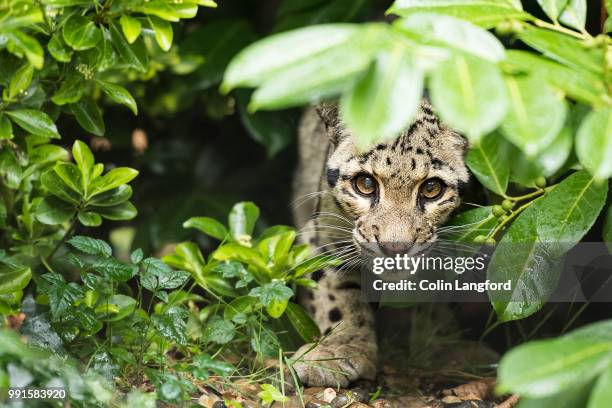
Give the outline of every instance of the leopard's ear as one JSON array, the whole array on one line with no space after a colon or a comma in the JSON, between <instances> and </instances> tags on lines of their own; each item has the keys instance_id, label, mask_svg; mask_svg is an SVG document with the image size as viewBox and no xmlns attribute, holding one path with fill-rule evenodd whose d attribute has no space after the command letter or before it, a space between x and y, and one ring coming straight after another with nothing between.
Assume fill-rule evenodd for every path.
<instances>
[{"instance_id":1,"label":"leopard's ear","mask_svg":"<svg viewBox=\"0 0 612 408\"><path fill-rule=\"evenodd\" d=\"M338 108L337 104L327 103L323 103L316 106L316 110L319 116L324 123L327 128L337 127L340 122Z\"/></svg>"},{"instance_id":2,"label":"leopard's ear","mask_svg":"<svg viewBox=\"0 0 612 408\"><path fill-rule=\"evenodd\" d=\"M339 113L337 104L329 103L323 103L316 106L316 110L323 123L324 123L328 134L333 144L337 145L342 136L342 132L343 128Z\"/></svg>"}]
</instances>

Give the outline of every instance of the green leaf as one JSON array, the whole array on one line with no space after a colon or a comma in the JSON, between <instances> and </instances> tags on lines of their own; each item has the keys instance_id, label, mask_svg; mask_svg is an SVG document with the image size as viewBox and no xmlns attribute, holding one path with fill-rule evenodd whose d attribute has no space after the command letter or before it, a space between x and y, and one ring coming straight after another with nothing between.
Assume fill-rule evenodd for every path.
<instances>
[{"instance_id":1,"label":"green leaf","mask_svg":"<svg viewBox=\"0 0 612 408\"><path fill-rule=\"evenodd\" d=\"M131 67L141 72L146 72L148 63L148 57L141 39L130 45L123 36L119 28L116 23L112 22L109 27L113 45L123 60Z\"/></svg>"},{"instance_id":2,"label":"green leaf","mask_svg":"<svg viewBox=\"0 0 612 408\"><path fill-rule=\"evenodd\" d=\"M39 110L27 109L4 111L5 114L11 118L16 124L29 133L51 139L60 139L60 136L52 119L45 113Z\"/></svg>"},{"instance_id":3,"label":"green leaf","mask_svg":"<svg viewBox=\"0 0 612 408\"><path fill-rule=\"evenodd\" d=\"M416 13L395 21L393 26L398 29L423 43L434 45L444 45L492 62L498 62L504 58L505 49L501 43L495 36L484 29L468 22L454 17L430 13Z\"/></svg>"},{"instance_id":4,"label":"green leaf","mask_svg":"<svg viewBox=\"0 0 612 408\"><path fill-rule=\"evenodd\" d=\"M102 219L100 214L90 211L80 211L77 215L78 220L82 225L90 227L96 227L102 225Z\"/></svg>"},{"instance_id":5,"label":"green leaf","mask_svg":"<svg viewBox=\"0 0 612 408\"><path fill-rule=\"evenodd\" d=\"M137 302L135 298L120 294L115 294L99 305L95 310L96 314L99 315L98 318L105 321L118 321L127 317L133 313L137 306Z\"/></svg>"},{"instance_id":6,"label":"green leaf","mask_svg":"<svg viewBox=\"0 0 612 408\"><path fill-rule=\"evenodd\" d=\"M63 105L79 101L84 92L85 81L83 80L83 76L77 72L73 72L67 76L65 80L61 84L60 88L55 93L51 99L56 105Z\"/></svg>"},{"instance_id":7,"label":"green leaf","mask_svg":"<svg viewBox=\"0 0 612 408\"><path fill-rule=\"evenodd\" d=\"M250 291L249 296L256 297L264 306L269 315L274 318L279 318L284 312L288 304L289 299L294 295L293 291L283 283L278 281L274 281L259 287L255 288Z\"/></svg>"},{"instance_id":8,"label":"green leaf","mask_svg":"<svg viewBox=\"0 0 612 408\"><path fill-rule=\"evenodd\" d=\"M597 184L586 171L579 171L566 178L551 192L542 200L537 228L538 235L541 241L574 244L579 242L594 224L606 201L608 189L607 183Z\"/></svg>"},{"instance_id":9,"label":"green leaf","mask_svg":"<svg viewBox=\"0 0 612 408\"><path fill-rule=\"evenodd\" d=\"M195 377L201 380L205 380L208 379L208 371L211 371L215 374L226 377L230 375L236 371L236 369L232 364L214 359L210 355L206 354L201 354L194 357L192 364L195 368L193 371Z\"/></svg>"},{"instance_id":10,"label":"green leaf","mask_svg":"<svg viewBox=\"0 0 612 408\"><path fill-rule=\"evenodd\" d=\"M505 64L520 72L529 73L548 83L555 88L559 89L568 94L572 98L590 105L601 105L607 92L602 78L596 74L586 71L582 71L580 75L576 75L576 71L570 67L562 65L547 58L544 58L531 52L516 50L508 50Z\"/></svg>"},{"instance_id":11,"label":"green leaf","mask_svg":"<svg viewBox=\"0 0 612 408\"><path fill-rule=\"evenodd\" d=\"M277 34L267 37L242 50L231 62L225 72L222 89L226 92L234 88L246 86L256 86L272 78L281 70L293 66L298 66L312 59L313 55L319 56L330 49L342 48L354 38L358 36L359 27L355 25L341 24L330 24L304 28L285 33Z\"/></svg>"},{"instance_id":12,"label":"green leaf","mask_svg":"<svg viewBox=\"0 0 612 408\"><path fill-rule=\"evenodd\" d=\"M477 235L486 235L497 225L497 219L492 213L492 206L476 208L463 212L450 219L446 225L452 228L448 230L448 235L453 239L457 241L468 242L473 242ZM443 228L439 235L446 235Z\"/></svg>"},{"instance_id":13,"label":"green leaf","mask_svg":"<svg viewBox=\"0 0 612 408\"><path fill-rule=\"evenodd\" d=\"M523 151L527 156L532 157L552 143L564 124L567 108L565 103L550 89L546 86L542 86L542 82L534 77L507 77L506 82L510 99L510 104L508 113L502 124L501 129L505 137Z\"/></svg>"},{"instance_id":14,"label":"green leaf","mask_svg":"<svg viewBox=\"0 0 612 408\"><path fill-rule=\"evenodd\" d=\"M561 182L555 189L523 211L510 227L500 242L491 260L488 271L488 278L495 282L512 281L512 292L504 296L498 296L491 300L500 321L508 321L526 317L536 312L544 303L556 285L563 260L563 254L584 237L594 223L604 204L607 193L607 185L596 185L585 170L573 174Z\"/></svg>"},{"instance_id":15,"label":"green leaf","mask_svg":"<svg viewBox=\"0 0 612 408\"><path fill-rule=\"evenodd\" d=\"M68 186L72 191L77 193L76 199L80 201L80 198L83 193L81 180L82 176L81 173L76 165L72 163L62 162L58 162L53 168L54 173L61 179L61 184L64 186ZM55 191L50 189L54 187L58 188L52 184L56 181L50 177L47 183L43 182L43 185L48 186L51 192L55 194Z\"/></svg>"},{"instance_id":16,"label":"green leaf","mask_svg":"<svg viewBox=\"0 0 612 408\"><path fill-rule=\"evenodd\" d=\"M284 395L277 388L270 384L262 384L261 387L262 391L257 394L262 400L264 404L270 404L275 401L281 402L285 402L290 399Z\"/></svg>"},{"instance_id":17,"label":"green leaf","mask_svg":"<svg viewBox=\"0 0 612 408\"><path fill-rule=\"evenodd\" d=\"M63 27L63 38L67 44L75 50L80 51L89 49L95 47L102 39L102 32L91 19L78 15L72 15L65 23Z\"/></svg>"},{"instance_id":18,"label":"green leaf","mask_svg":"<svg viewBox=\"0 0 612 408\"><path fill-rule=\"evenodd\" d=\"M228 232L226 227L218 221L212 218L208 217L192 217L183 223L183 228L194 228L208 235L221 241L225 240L228 235Z\"/></svg>"},{"instance_id":19,"label":"green leaf","mask_svg":"<svg viewBox=\"0 0 612 408\"><path fill-rule=\"evenodd\" d=\"M91 184L89 194L92 197L104 192L117 188L122 185L128 183L138 175L138 171L134 169L126 167L118 167L113 169L104 175L95 179Z\"/></svg>"},{"instance_id":20,"label":"green leaf","mask_svg":"<svg viewBox=\"0 0 612 408\"><path fill-rule=\"evenodd\" d=\"M491 132L498 126L505 116L508 108L508 98L504 80L498 67L484 60L463 55L457 55L452 60L439 65L431 74L430 87L432 102L442 119L454 129L466 134L472 143L478 143L482 135Z\"/></svg>"},{"instance_id":21,"label":"green leaf","mask_svg":"<svg viewBox=\"0 0 612 408\"><path fill-rule=\"evenodd\" d=\"M588 402L588 408L606 408L612 400L612 365L609 365L603 372L600 376L596 382L593 390Z\"/></svg>"},{"instance_id":22,"label":"green leaf","mask_svg":"<svg viewBox=\"0 0 612 408\"><path fill-rule=\"evenodd\" d=\"M11 150L5 148L0 151L0 178L6 185L8 187L12 189L19 189L23 176L22 168L12 150Z\"/></svg>"},{"instance_id":23,"label":"green leaf","mask_svg":"<svg viewBox=\"0 0 612 408\"><path fill-rule=\"evenodd\" d=\"M435 0L431 1L413 0L396 0L387 12L403 16L407 16L411 14L423 12L432 12L448 15L462 19L487 29L496 27L499 23L514 20L527 20L534 19L529 14L523 12L520 2L492 0Z\"/></svg>"},{"instance_id":24,"label":"green leaf","mask_svg":"<svg viewBox=\"0 0 612 408\"><path fill-rule=\"evenodd\" d=\"M197 4L188 2L180 3L169 3L163 0L152 0L142 4L137 10L145 14L157 16L162 19L173 22L177 22L181 19L187 19L195 17L198 9Z\"/></svg>"},{"instance_id":25,"label":"green leaf","mask_svg":"<svg viewBox=\"0 0 612 408\"><path fill-rule=\"evenodd\" d=\"M367 69L375 53L381 46L384 40L382 27L376 25L370 26L363 26L350 41L332 48L322 50L317 54L291 65L283 66L272 76L267 72L262 75L265 80L254 93L248 109L252 112L261 109L277 109L303 105L309 103L331 98L352 87L354 82L362 72ZM241 67L249 72L249 67ZM314 26L313 29L325 26ZM234 59L240 59L240 54ZM301 48L296 44L295 49ZM234 65L233 61L228 69ZM293 55L287 51L288 56Z\"/></svg>"},{"instance_id":26,"label":"green leaf","mask_svg":"<svg viewBox=\"0 0 612 408\"><path fill-rule=\"evenodd\" d=\"M92 265L92 269L98 272L104 276L118 282L125 282L135 276L138 271L138 267L134 265L123 262L111 257L106 258L101 260Z\"/></svg>"},{"instance_id":27,"label":"green leaf","mask_svg":"<svg viewBox=\"0 0 612 408\"><path fill-rule=\"evenodd\" d=\"M108 96L114 101L118 103L127 106L136 116L138 113L137 105L135 100L128 90L123 87L122 86L103 81L98 80L96 81L104 93Z\"/></svg>"},{"instance_id":28,"label":"green leaf","mask_svg":"<svg viewBox=\"0 0 612 408\"><path fill-rule=\"evenodd\" d=\"M112 206L100 207L94 206L88 207L100 214L103 218L115 221L130 220L137 216L138 212L135 206L130 202L125 202Z\"/></svg>"},{"instance_id":29,"label":"green leaf","mask_svg":"<svg viewBox=\"0 0 612 408\"><path fill-rule=\"evenodd\" d=\"M541 52L545 55L564 64L577 69L587 70L597 74L604 74L603 57L603 50L596 48L587 49L583 46L581 41L570 36L554 31L535 27L524 30L520 33L519 38L529 46Z\"/></svg>"},{"instance_id":30,"label":"green leaf","mask_svg":"<svg viewBox=\"0 0 612 408\"><path fill-rule=\"evenodd\" d=\"M27 286L30 281L32 274L31 270L29 267L11 263L12 264L7 264L0 258L0 295L12 293L21 290Z\"/></svg>"},{"instance_id":31,"label":"green leaf","mask_svg":"<svg viewBox=\"0 0 612 408\"><path fill-rule=\"evenodd\" d=\"M61 35L56 33L52 36L47 45L47 48L52 57L58 61L66 63L70 62L73 52L65 43Z\"/></svg>"},{"instance_id":32,"label":"green leaf","mask_svg":"<svg viewBox=\"0 0 612 408\"><path fill-rule=\"evenodd\" d=\"M584 30L586 21L587 9L587 0L569 0L569 2L563 11L559 19L562 23L566 25L574 28L578 30Z\"/></svg>"},{"instance_id":33,"label":"green leaf","mask_svg":"<svg viewBox=\"0 0 612 408\"><path fill-rule=\"evenodd\" d=\"M48 170L41 176L40 180L43 186L53 195L62 199L63 200L73 204L79 204L81 197L80 193L78 191L80 186L77 179L73 184L69 179L70 185L61 177L55 169ZM57 168L62 169L70 168L70 166L64 166L56 163ZM60 171L63 177L68 180L68 175ZM72 163L63 163L67 165Z\"/></svg>"},{"instance_id":34,"label":"green leaf","mask_svg":"<svg viewBox=\"0 0 612 408\"><path fill-rule=\"evenodd\" d=\"M571 152L573 139L572 136L572 129L566 126L557 136L553 142L543 151L536 157L535 162L536 166L541 169L540 173L547 177L551 176L559 170L567 160Z\"/></svg>"},{"instance_id":35,"label":"green leaf","mask_svg":"<svg viewBox=\"0 0 612 408\"><path fill-rule=\"evenodd\" d=\"M95 101L91 97L81 99L78 103L70 104L70 109L75 116L76 120L80 124L82 128L95 135L99 136L103 136L105 132L105 127L101 112Z\"/></svg>"},{"instance_id":36,"label":"green leaf","mask_svg":"<svg viewBox=\"0 0 612 408\"><path fill-rule=\"evenodd\" d=\"M236 332L234 324L229 321L224 320L218 316L213 316L206 324L203 333L203 337L205 341L212 342L219 344L226 344L233 340L235 336Z\"/></svg>"},{"instance_id":37,"label":"green leaf","mask_svg":"<svg viewBox=\"0 0 612 408\"><path fill-rule=\"evenodd\" d=\"M478 180L488 189L501 196L505 196L506 191L508 184L510 169L507 151L504 141L498 133L492 133L483 138L479 144L470 149L466 158L466 163Z\"/></svg>"},{"instance_id":38,"label":"green leaf","mask_svg":"<svg viewBox=\"0 0 612 408\"><path fill-rule=\"evenodd\" d=\"M321 334L317 325L306 311L300 305L290 302L287 306L286 313L288 318L295 330L306 343L312 342L321 335Z\"/></svg>"},{"instance_id":39,"label":"green leaf","mask_svg":"<svg viewBox=\"0 0 612 408\"><path fill-rule=\"evenodd\" d=\"M59 225L70 221L74 218L76 211L74 204L67 203L55 197L50 196L44 198L36 208L35 211L35 217L40 222L47 225Z\"/></svg>"},{"instance_id":40,"label":"green leaf","mask_svg":"<svg viewBox=\"0 0 612 408\"><path fill-rule=\"evenodd\" d=\"M502 358L498 374L498 384L497 388L500 393L513 392L528 397L543 397L555 394L573 386L587 383L606 368L612 358L612 343L599 341L595 339L585 340L554 339L531 342L513 349Z\"/></svg>"},{"instance_id":41,"label":"green leaf","mask_svg":"<svg viewBox=\"0 0 612 408\"><path fill-rule=\"evenodd\" d=\"M228 321L233 321L236 316L243 314L248 314L252 312L256 303L257 303L257 298L249 296L243 296L235 299L230 302L224 309L224 319Z\"/></svg>"},{"instance_id":42,"label":"green leaf","mask_svg":"<svg viewBox=\"0 0 612 408\"><path fill-rule=\"evenodd\" d=\"M259 209L253 202L241 202L236 204L235 204L230 212L228 219L228 224L232 238L239 242L250 241L254 228L256 222L259 216Z\"/></svg>"},{"instance_id":43,"label":"green leaf","mask_svg":"<svg viewBox=\"0 0 612 408\"><path fill-rule=\"evenodd\" d=\"M44 62L44 53L43 49L39 43L35 38L20 31L9 31L2 34L12 43L15 48L24 54L29 62L37 69L42 69Z\"/></svg>"},{"instance_id":44,"label":"green leaf","mask_svg":"<svg viewBox=\"0 0 612 408\"><path fill-rule=\"evenodd\" d=\"M177 343L181 345L187 345L186 328L186 320L189 314L187 310L177 306L172 306L166 310L163 314L155 314L151 316L151 320L161 336L169 340Z\"/></svg>"},{"instance_id":45,"label":"green leaf","mask_svg":"<svg viewBox=\"0 0 612 408\"><path fill-rule=\"evenodd\" d=\"M101 256L107 258L112 255L112 249L109 244L102 240L89 237L85 236L75 236L66 242L79 251L91 255Z\"/></svg>"},{"instance_id":46,"label":"green leaf","mask_svg":"<svg viewBox=\"0 0 612 408\"><path fill-rule=\"evenodd\" d=\"M612 176L612 134L612 108L607 107L590 112L581 124L576 137L576 152L581 164L591 173L596 181L600 182Z\"/></svg>"},{"instance_id":47,"label":"green leaf","mask_svg":"<svg viewBox=\"0 0 612 408\"><path fill-rule=\"evenodd\" d=\"M565 7L568 1L569 0L537 0L538 3L542 8L548 17L554 21L558 21L557 20L561 12Z\"/></svg>"},{"instance_id":48,"label":"green leaf","mask_svg":"<svg viewBox=\"0 0 612 408\"><path fill-rule=\"evenodd\" d=\"M173 39L173 31L172 27L170 23L158 17L154 16L147 16L151 27L154 30L156 42L163 51L167 51L171 48Z\"/></svg>"},{"instance_id":49,"label":"green leaf","mask_svg":"<svg viewBox=\"0 0 612 408\"><path fill-rule=\"evenodd\" d=\"M13 132L12 125L10 120L6 115L2 114L0 114L0 140L3 139L12 139L13 137Z\"/></svg>"},{"instance_id":50,"label":"green leaf","mask_svg":"<svg viewBox=\"0 0 612 408\"><path fill-rule=\"evenodd\" d=\"M385 50L378 54L375 62L367 72L341 100L341 107L342 115L356 135L358 146L363 150L382 140L388 140L398 135L413 120L422 97L423 79L423 72L412 63L413 55L405 44L398 42L392 49Z\"/></svg>"},{"instance_id":51,"label":"green leaf","mask_svg":"<svg viewBox=\"0 0 612 408\"><path fill-rule=\"evenodd\" d=\"M84 296L83 289L75 283L67 283L61 275L56 273L46 273L41 276L43 283L41 290L48 295L51 312L54 319L57 319L64 314L73 303Z\"/></svg>"},{"instance_id":52,"label":"green leaf","mask_svg":"<svg viewBox=\"0 0 612 408\"><path fill-rule=\"evenodd\" d=\"M92 152L86 144L79 140L74 142L72 149L72 154L75 161L76 162L81 174L81 183L82 191L87 191L87 188L91 181L93 177L92 176L94 164L94 158Z\"/></svg>"},{"instance_id":53,"label":"green leaf","mask_svg":"<svg viewBox=\"0 0 612 408\"><path fill-rule=\"evenodd\" d=\"M131 198L132 194L132 188L128 185L123 184L116 188L97 195L89 200L89 204L96 207L113 207L122 204Z\"/></svg>"},{"instance_id":54,"label":"green leaf","mask_svg":"<svg viewBox=\"0 0 612 408\"><path fill-rule=\"evenodd\" d=\"M132 44L139 37L141 33L142 25L139 20L128 15L125 14L120 17L119 21L121 26L122 31L125 37L129 44Z\"/></svg>"},{"instance_id":55,"label":"green leaf","mask_svg":"<svg viewBox=\"0 0 612 408\"><path fill-rule=\"evenodd\" d=\"M270 112L266 111L261 111L253 113L248 112L247 106L250 93L238 89L234 94L236 97L242 123L249 133L250 136L265 147L269 158L273 157L279 152L288 146L296 137L296 125L299 121L300 111L292 109L288 110Z\"/></svg>"},{"instance_id":56,"label":"green leaf","mask_svg":"<svg viewBox=\"0 0 612 408\"><path fill-rule=\"evenodd\" d=\"M13 75L10 80L8 90L8 95L11 100L21 92L26 90L29 86L32 80L33 71L33 67L30 63L26 63L21 66Z\"/></svg>"}]
</instances>

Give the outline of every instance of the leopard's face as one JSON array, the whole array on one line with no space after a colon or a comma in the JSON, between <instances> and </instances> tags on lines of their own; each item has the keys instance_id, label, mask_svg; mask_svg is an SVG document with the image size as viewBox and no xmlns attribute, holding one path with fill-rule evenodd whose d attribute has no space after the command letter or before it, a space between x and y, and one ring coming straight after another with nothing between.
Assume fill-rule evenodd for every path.
<instances>
[{"instance_id":1,"label":"leopard's face","mask_svg":"<svg viewBox=\"0 0 612 408\"><path fill-rule=\"evenodd\" d=\"M377 145L367 152L359 152L349 132L340 122L336 122L335 128L328 126L328 132L336 132L331 136L336 146L327 163L326 173L328 186L338 207L353 221L352 239L361 247L374 248L376 252L391 256L398 252L414 255L423 251L437 239L436 229L460 203L460 192L469 178L464 158L467 145L463 138L439 122L428 104L424 102L414 124L393 141Z\"/></svg>"}]
</instances>

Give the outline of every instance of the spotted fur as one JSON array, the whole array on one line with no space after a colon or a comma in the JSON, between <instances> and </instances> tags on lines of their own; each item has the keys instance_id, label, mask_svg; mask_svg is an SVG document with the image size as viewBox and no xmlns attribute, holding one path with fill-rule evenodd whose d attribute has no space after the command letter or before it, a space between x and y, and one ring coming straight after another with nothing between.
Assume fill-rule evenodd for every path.
<instances>
[{"instance_id":1,"label":"spotted fur","mask_svg":"<svg viewBox=\"0 0 612 408\"><path fill-rule=\"evenodd\" d=\"M318 284L318 289L301 295L301 301L312 315L323 333L330 333L318 347L308 353L305 359L326 361L295 364L301 380L311 385L329 386L344 385L358 378L373 378L376 371L377 349L371 308L360 301L359 275L354 268L364 247L374 248L382 254L393 252L399 244L404 251L432 243L437 239L436 229L460 203L460 192L469 179L464 159L467 148L466 140L439 121L428 102L423 101L414 122L396 138L379 144L366 151L358 150L350 131L340 119L335 105L323 105L305 112L299 131L300 160L294 187L296 198L295 221L302 230L301 239L310 244L320 253L333 253L345 261L341 268L318 271L311 276ZM360 193L354 182L359 175L374 177L378 193L368 196ZM420 192L424 181L438 179L444 187L442 193L434 199L426 199ZM301 197L315 198L300 202ZM308 350L308 344L297 355Z\"/></svg>"}]
</instances>

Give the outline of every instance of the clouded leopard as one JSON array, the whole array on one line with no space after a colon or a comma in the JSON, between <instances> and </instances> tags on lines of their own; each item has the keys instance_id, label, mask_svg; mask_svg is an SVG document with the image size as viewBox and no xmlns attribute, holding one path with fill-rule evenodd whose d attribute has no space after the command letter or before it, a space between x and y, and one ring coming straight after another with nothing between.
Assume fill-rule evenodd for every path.
<instances>
[{"instance_id":1,"label":"clouded leopard","mask_svg":"<svg viewBox=\"0 0 612 408\"><path fill-rule=\"evenodd\" d=\"M355 267L364 244L375 245L380 254L391 255L411 245L431 243L436 240L436 229L460 203L460 189L469 180L464 158L467 148L466 141L437 118L431 106L424 100L420 105L415 121L395 139L379 144L364 152L357 149L350 131L340 119L336 105L328 104L308 109L303 116L299 129L299 164L294 183L296 202L294 213L295 222L302 230L301 239L315 248L318 253L333 253L343 260L342 266L316 271L311 277L318 282L317 290L300 293L300 301L311 314L323 333L329 334L319 345L306 354L312 345L305 345L295 354L305 356L294 366L303 383L320 386L343 386L359 378L373 378L376 372L377 348L373 314L370 305L360 302L360 279Z\"/></svg>"}]
</instances>

